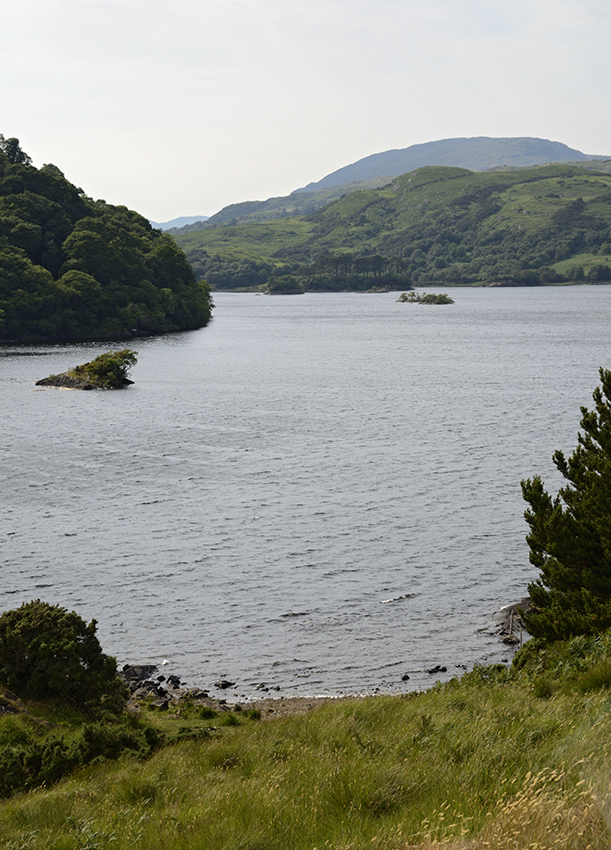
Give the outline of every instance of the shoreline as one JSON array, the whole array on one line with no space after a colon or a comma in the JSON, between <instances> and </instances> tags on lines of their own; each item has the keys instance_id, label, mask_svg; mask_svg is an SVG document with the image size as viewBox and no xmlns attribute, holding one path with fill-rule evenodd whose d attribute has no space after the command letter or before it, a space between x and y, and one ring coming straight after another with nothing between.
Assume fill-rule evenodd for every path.
<instances>
[{"instance_id":1,"label":"shoreline","mask_svg":"<svg viewBox=\"0 0 611 850\"><path fill-rule=\"evenodd\" d=\"M130 691L127 707L128 711L138 714L144 706L169 714L180 713L181 705L188 703L203 707L219 713L248 710L256 710L261 712L261 717L269 719L277 717L306 714L313 709L327 703L348 700L361 699L375 694L350 695L284 696L241 697L229 699L211 694L208 690L181 687L180 679L176 675L152 677L158 671L155 665L126 665L119 673L119 677L125 682Z\"/></svg>"},{"instance_id":2,"label":"shoreline","mask_svg":"<svg viewBox=\"0 0 611 850\"><path fill-rule=\"evenodd\" d=\"M140 704L149 704L162 711L170 711L186 700L216 711L251 709L260 710L264 715L277 716L306 713L314 707L333 701L359 699L378 696L403 696L428 690L438 682L459 678L469 669L466 664L436 665L402 674L392 687L376 687L349 693L342 691L335 693L291 694L279 686L258 685L249 687L221 678L211 686L199 687L195 686L187 687L176 674L163 675L157 663L126 664L117 672L130 690L129 704L136 710ZM507 656L496 662L510 665L510 658L529 638L519 612L528 612L531 600L527 597L495 612L485 630L488 634L497 638ZM425 674L429 678L425 685L421 680ZM210 693L214 686L217 693Z\"/></svg>"},{"instance_id":3,"label":"shoreline","mask_svg":"<svg viewBox=\"0 0 611 850\"><path fill-rule=\"evenodd\" d=\"M180 712L180 705L189 702L220 713L232 711L256 710L261 712L261 717L268 719L293 715L303 715L320 706L332 702L364 699L368 697L385 696L403 696L426 691L440 680L432 678L428 687L405 691L394 691L375 688L368 692L306 695L280 694L280 688L271 688L277 695L270 695L270 688L258 686L261 694L236 694L236 683L223 678L214 683L214 687L226 695L212 695L209 689L183 686L179 676L172 674L165 676L159 673L159 667L155 664L125 664L118 674L131 691L127 709L138 713L144 704L160 711ZM494 614L488 632L497 636L500 644L504 644L508 652L516 652L530 636L526 633L520 612L529 610L531 603L528 596L519 602L505 606ZM462 676L469 668L459 663L454 674L446 666L438 665L418 672L432 677L441 674L450 679ZM404 674L401 680L405 683L410 681L410 675ZM509 659L502 659L502 663L510 664Z\"/></svg>"}]
</instances>

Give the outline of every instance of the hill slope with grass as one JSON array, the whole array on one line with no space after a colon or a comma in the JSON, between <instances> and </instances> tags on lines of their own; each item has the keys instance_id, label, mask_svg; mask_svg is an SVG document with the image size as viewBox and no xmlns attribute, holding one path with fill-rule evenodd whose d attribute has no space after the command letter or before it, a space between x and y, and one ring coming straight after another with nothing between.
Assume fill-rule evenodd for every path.
<instances>
[{"instance_id":1,"label":"hill slope with grass","mask_svg":"<svg viewBox=\"0 0 611 850\"><path fill-rule=\"evenodd\" d=\"M0 135L0 341L104 340L197 328L206 324L212 314L208 286L197 281L184 255L170 236L153 229L145 218L123 206L112 206L101 200L94 201L69 182L56 166L48 164L36 169L14 139L5 140Z\"/></svg>"},{"instance_id":2,"label":"hill slope with grass","mask_svg":"<svg viewBox=\"0 0 611 850\"><path fill-rule=\"evenodd\" d=\"M461 168L425 167L398 177L383 188L356 191L307 216L287 217L265 223L220 227L175 235L197 273L218 289L264 286L272 277L292 275L305 290L369 289L373 286L405 287L435 285L532 285L573 281L611 281L611 175L567 165L552 165L520 170L476 173Z\"/></svg>"},{"instance_id":3,"label":"hill slope with grass","mask_svg":"<svg viewBox=\"0 0 611 850\"><path fill-rule=\"evenodd\" d=\"M138 719L80 725L73 714L29 705L27 714L0 716L0 756L4 765L2 790L6 794L6 760L22 752L45 752L58 773L48 773L48 785L0 802L0 830L6 847L51 850L111 846L117 850L263 850L310 850L314 847L397 850L412 846L472 850L605 850L611 845L608 819L611 742L611 635L606 634L543 647L528 643L511 668L483 667L424 693L351 699L327 703L303 716L274 717L273 712L257 722L252 711L201 711L186 700L176 711L165 713L144 701ZM75 767L68 754L86 766L54 785L62 770Z\"/></svg>"},{"instance_id":4,"label":"hill slope with grass","mask_svg":"<svg viewBox=\"0 0 611 850\"><path fill-rule=\"evenodd\" d=\"M338 186L309 190L298 190L287 196L269 198L265 201L254 201L231 204L216 213L205 222L198 222L189 227L179 228L171 233L185 233L195 230L205 229L212 226L232 225L268 221L286 216L305 215L310 214L328 203L356 190L380 188L389 182L387 175L364 181L356 181Z\"/></svg>"},{"instance_id":5,"label":"hill slope with grass","mask_svg":"<svg viewBox=\"0 0 611 850\"><path fill-rule=\"evenodd\" d=\"M212 226L252 223L271 220L288 215L307 215L335 199L357 190L378 188L388 184L395 177L421 167L432 166L448 166L465 168L474 171L497 169L522 168L558 162L577 164L587 167L598 158L589 156L558 142L528 137L506 138L475 137L450 139L414 145L407 148L374 154L335 171L321 179L293 192L287 196L270 198L265 201L251 201L229 205L206 220L181 229L183 233Z\"/></svg>"}]
</instances>

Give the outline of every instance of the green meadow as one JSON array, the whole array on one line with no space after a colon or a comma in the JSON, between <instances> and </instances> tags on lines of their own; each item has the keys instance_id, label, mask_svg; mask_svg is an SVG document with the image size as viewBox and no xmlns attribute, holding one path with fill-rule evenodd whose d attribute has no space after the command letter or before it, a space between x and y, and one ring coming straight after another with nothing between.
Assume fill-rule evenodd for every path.
<instances>
[{"instance_id":1,"label":"green meadow","mask_svg":"<svg viewBox=\"0 0 611 850\"><path fill-rule=\"evenodd\" d=\"M130 750L113 759L101 758L57 782L11 796L0 804L1 847L58 850L93 848L177 850L296 850L430 847L511 850L600 850L611 846L610 750L611 746L611 633L547 645L528 642L511 667L483 667L423 693L336 700L303 714L268 720L242 708L218 714L187 702L170 716L142 704L139 723L154 729L159 741L149 754ZM27 722L23 716L0 718L0 734L15 741L19 725ZM47 717L48 726L38 734L55 734L75 720Z\"/></svg>"}]
</instances>

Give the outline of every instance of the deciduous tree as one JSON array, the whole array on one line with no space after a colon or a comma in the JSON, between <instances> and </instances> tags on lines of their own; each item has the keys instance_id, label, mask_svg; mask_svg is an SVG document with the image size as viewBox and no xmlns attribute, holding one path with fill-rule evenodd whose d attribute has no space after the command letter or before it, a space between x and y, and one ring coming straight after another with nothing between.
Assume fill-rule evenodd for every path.
<instances>
[{"instance_id":1,"label":"deciduous tree","mask_svg":"<svg viewBox=\"0 0 611 850\"><path fill-rule=\"evenodd\" d=\"M21 148L18 139L14 137L6 138L0 133L0 148L11 164L26 165L31 165L32 161L28 154L25 153Z\"/></svg>"}]
</instances>

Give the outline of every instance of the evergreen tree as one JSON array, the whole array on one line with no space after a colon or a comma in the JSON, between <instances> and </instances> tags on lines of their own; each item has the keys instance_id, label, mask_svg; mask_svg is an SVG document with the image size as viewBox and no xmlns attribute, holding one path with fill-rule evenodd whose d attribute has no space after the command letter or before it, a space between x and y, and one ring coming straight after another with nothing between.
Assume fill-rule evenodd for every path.
<instances>
[{"instance_id":1,"label":"evergreen tree","mask_svg":"<svg viewBox=\"0 0 611 850\"><path fill-rule=\"evenodd\" d=\"M545 490L540 476L522 482L523 496L531 507L524 513L531 530L526 539L530 548L530 561L542 571L540 577L528 587L534 610L526 618L526 627L532 636L548 640L564 639L579 634L593 634L611 627L611 371L600 369L601 387L597 387L593 394L595 409L581 408L583 433L579 433L577 447L568 459L560 450L553 455L554 463L567 482L553 499Z\"/></svg>"}]
</instances>

